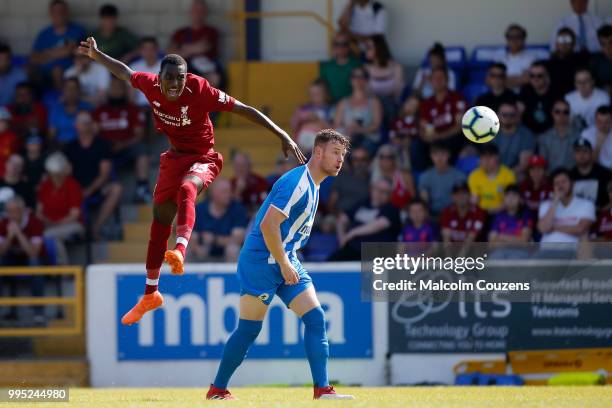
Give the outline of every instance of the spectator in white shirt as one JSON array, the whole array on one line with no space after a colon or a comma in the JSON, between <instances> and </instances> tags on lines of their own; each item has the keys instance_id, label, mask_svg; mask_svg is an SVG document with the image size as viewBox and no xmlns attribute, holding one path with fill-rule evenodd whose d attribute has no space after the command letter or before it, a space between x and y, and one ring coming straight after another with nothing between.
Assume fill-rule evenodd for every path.
<instances>
[{"instance_id":1,"label":"spectator in white shirt","mask_svg":"<svg viewBox=\"0 0 612 408\"><path fill-rule=\"evenodd\" d=\"M161 60L159 54L160 49L156 37L143 37L140 42L139 52L140 58L133 62L131 65L132 70L139 72L143 72L155 74L159 73L160 71ZM142 92L138 90L135 90L135 103L141 107L147 107L150 105Z\"/></svg>"},{"instance_id":2,"label":"spectator in white shirt","mask_svg":"<svg viewBox=\"0 0 612 408\"><path fill-rule=\"evenodd\" d=\"M588 13L588 0L570 0L570 4L572 9L572 13L566 16L558 23L553 32L551 39L551 50L555 48L555 43L558 30L562 27L569 27L576 35L575 51L581 51L596 52L600 50L600 45L597 36L597 31L603 23L602 19L595 15Z\"/></svg>"},{"instance_id":3,"label":"spectator in white shirt","mask_svg":"<svg viewBox=\"0 0 612 408\"><path fill-rule=\"evenodd\" d=\"M386 9L379 1L365 0L349 0L342 13L338 21L341 31L349 32L360 45L361 48L364 49L364 41L369 37L376 34L380 34L385 35L387 30L387 14Z\"/></svg>"},{"instance_id":4,"label":"spectator in white shirt","mask_svg":"<svg viewBox=\"0 0 612 408\"><path fill-rule=\"evenodd\" d=\"M535 60L534 56L525 50L525 44L527 36L527 30L518 24L511 24L507 29L505 34L507 45L507 49L501 51L494 59L498 62L505 64L507 71L507 82L509 87L513 88L517 88L528 83L529 79L528 71L531 65Z\"/></svg>"},{"instance_id":5,"label":"spectator in white shirt","mask_svg":"<svg viewBox=\"0 0 612 408\"><path fill-rule=\"evenodd\" d=\"M595 116L595 125L588 128L582 132L581 137L589 141L594 148L594 153L599 163L603 166L612 169L612 111L610 106L600 106L597 110Z\"/></svg>"},{"instance_id":6,"label":"spectator in white shirt","mask_svg":"<svg viewBox=\"0 0 612 408\"><path fill-rule=\"evenodd\" d=\"M582 239L586 239L590 228L595 219L595 208L593 202L574 196L572 189L573 185L569 171L563 167L554 171L551 176L553 187L553 199L545 201L541 203L538 211L539 215L538 228L542 234L541 243L577 243Z\"/></svg>"},{"instance_id":7,"label":"spectator in white shirt","mask_svg":"<svg viewBox=\"0 0 612 408\"><path fill-rule=\"evenodd\" d=\"M565 95L565 99L570 105L573 120L582 128L593 126L595 122L595 112L601 105L610 105L610 97L608 93L600 89L595 87L595 83L591 72L586 68L581 68L576 71L574 78L575 90Z\"/></svg>"},{"instance_id":8,"label":"spectator in white shirt","mask_svg":"<svg viewBox=\"0 0 612 408\"><path fill-rule=\"evenodd\" d=\"M88 56L78 54L74 60L74 65L65 71L64 78L78 78L82 91L83 99L96 107L106 99L106 91L110 84L110 74L106 68L90 59Z\"/></svg>"}]
</instances>

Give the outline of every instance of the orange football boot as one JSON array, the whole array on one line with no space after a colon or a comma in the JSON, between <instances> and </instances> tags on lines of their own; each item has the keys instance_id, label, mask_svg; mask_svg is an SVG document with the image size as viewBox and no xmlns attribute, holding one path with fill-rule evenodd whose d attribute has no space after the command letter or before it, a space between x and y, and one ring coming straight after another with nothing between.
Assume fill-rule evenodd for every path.
<instances>
[{"instance_id":1,"label":"orange football boot","mask_svg":"<svg viewBox=\"0 0 612 408\"><path fill-rule=\"evenodd\" d=\"M138 322L142 318L144 314L150 311L154 310L159 307L163 304L163 297L159 291L152 292L154 293L144 295L131 310L126 313L121 319L121 323L125 325L131 325Z\"/></svg>"},{"instance_id":2,"label":"orange football boot","mask_svg":"<svg viewBox=\"0 0 612 408\"><path fill-rule=\"evenodd\" d=\"M182 254L179 250L175 249L173 250L168 250L165 252L164 259L167 262L171 269L171 273L175 275L182 275L184 272L184 258Z\"/></svg>"}]
</instances>

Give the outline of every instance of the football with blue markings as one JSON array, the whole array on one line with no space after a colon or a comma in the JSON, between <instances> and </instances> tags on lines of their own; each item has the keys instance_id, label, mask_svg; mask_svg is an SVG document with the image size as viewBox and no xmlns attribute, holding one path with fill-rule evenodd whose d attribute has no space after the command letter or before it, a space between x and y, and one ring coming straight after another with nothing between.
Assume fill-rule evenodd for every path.
<instances>
[{"instance_id":1,"label":"football with blue markings","mask_svg":"<svg viewBox=\"0 0 612 408\"><path fill-rule=\"evenodd\" d=\"M495 112L491 109L485 106L474 106L465 113L462 119L462 130L465 137L471 141L477 143L486 143L492 140L497 134L499 130L499 120Z\"/></svg>"}]
</instances>

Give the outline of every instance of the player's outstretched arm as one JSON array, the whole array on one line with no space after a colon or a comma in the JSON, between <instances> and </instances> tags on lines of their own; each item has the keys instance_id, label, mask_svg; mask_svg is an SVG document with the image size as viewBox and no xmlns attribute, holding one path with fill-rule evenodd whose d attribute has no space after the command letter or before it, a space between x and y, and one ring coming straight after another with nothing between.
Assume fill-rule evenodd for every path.
<instances>
[{"instance_id":1,"label":"player's outstretched arm","mask_svg":"<svg viewBox=\"0 0 612 408\"><path fill-rule=\"evenodd\" d=\"M289 135L269 118L265 115L253 107L242 103L236 99L232 112L266 128L275 134L281 139L283 152L287 158L290 153L294 155L299 163L303 165L306 161L306 158L297 145Z\"/></svg>"},{"instance_id":2,"label":"player's outstretched arm","mask_svg":"<svg viewBox=\"0 0 612 408\"><path fill-rule=\"evenodd\" d=\"M114 75L118 78L125 81L129 81L133 73L133 70L123 63L113 58L98 50L96 40L92 37L88 37L86 41L81 41L78 51L80 54L88 56L93 60L101 64L109 70Z\"/></svg>"}]
</instances>

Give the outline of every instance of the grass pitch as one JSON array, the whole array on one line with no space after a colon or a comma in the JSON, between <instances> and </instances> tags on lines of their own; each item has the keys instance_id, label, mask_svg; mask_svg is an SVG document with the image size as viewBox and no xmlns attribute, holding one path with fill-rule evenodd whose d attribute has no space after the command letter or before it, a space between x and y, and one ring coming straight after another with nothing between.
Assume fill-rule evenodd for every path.
<instances>
[{"instance_id":1,"label":"grass pitch","mask_svg":"<svg viewBox=\"0 0 612 408\"><path fill-rule=\"evenodd\" d=\"M582 387L398 387L364 388L337 387L338 392L354 394L357 399L353 401L313 401L311 388L236 387L231 390L240 401L205 401L203 397L207 390L194 388L156 388L140 389L130 388L108 389L96 389L76 388L70 389L70 403L0 403L0 408L9 406L19 408L30 406L37 408L47 407L54 408L93 408L98 407L121 408L188 408L218 406L245 407L290 408L331 406L369 408L412 407L427 408L456 407L483 408L538 407L546 408L585 407L612 407L612 386L586 386Z\"/></svg>"}]
</instances>

